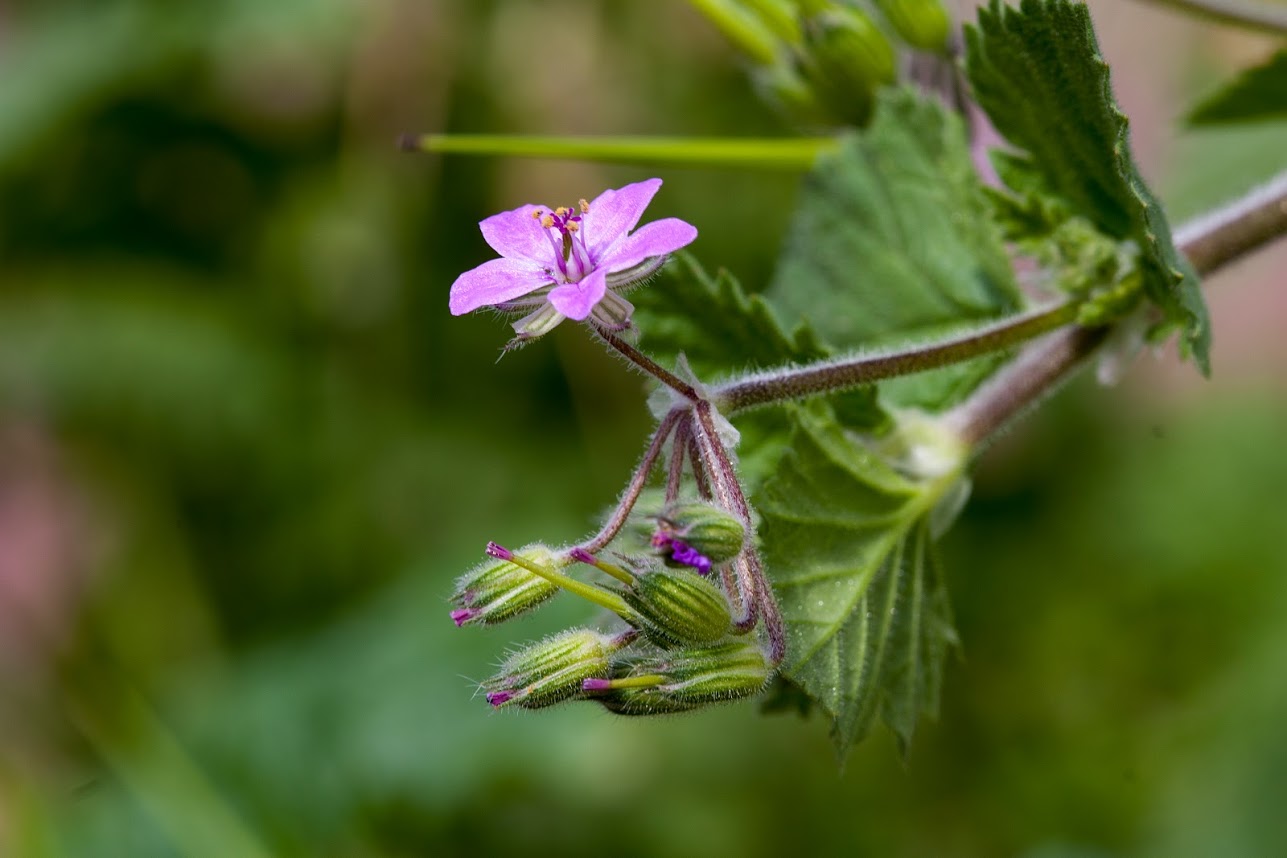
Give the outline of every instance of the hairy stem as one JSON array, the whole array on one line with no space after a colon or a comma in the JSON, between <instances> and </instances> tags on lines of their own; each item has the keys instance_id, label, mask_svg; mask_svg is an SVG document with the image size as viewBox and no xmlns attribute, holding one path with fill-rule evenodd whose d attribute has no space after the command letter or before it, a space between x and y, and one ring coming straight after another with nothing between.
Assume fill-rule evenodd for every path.
<instances>
[{"instance_id":1,"label":"hairy stem","mask_svg":"<svg viewBox=\"0 0 1287 858\"><path fill-rule=\"evenodd\" d=\"M712 389L711 399L722 412L732 414L752 408L823 393L836 392L890 378L940 367L1011 347L1063 326L1075 319L1077 311L1075 305L1068 303L1005 320L943 341L880 354L863 355L797 368L782 369L755 374Z\"/></svg>"},{"instance_id":2,"label":"hairy stem","mask_svg":"<svg viewBox=\"0 0 1287 858\"><path fill-rule=\"evenodd\" d=\"M1219 23L1242 27L1272 34L1287 34L1287 10L1272 8L1264 3L1245 0L1145 0L1156 5L1167 6L1190 15Z\"/></svg>"},{"instance_id":3,"label":"hairy stem","mask_svg":"<svg viewBox=\"0 0 1287 858\"><path fill-rule=\"evenodd\" d=\"M735 623L740 630L746 631L753 627L757 616L763 619L769 639L771 661L776 665L781 663L787 653L784 623L754 543L752 514L731 459L719 437L710 402L698 401L693 408L695 419L692 429L705 458L709 460L708 475L718 501L741 518L748 534L748 546L733 565L738 581L738 590L743 606L743 616Z\"/></svg>"},{"instance_id":4,"label":"hairy stem","mask_svg":"<svg viewBox=\"0 0 1287 858\"><path fill-rule=\"evenodd\" d=\"M1026 348L1015 361L998 372L944 418L964 442L975 445L991 437L1067 377L1106 340L1109 328L1092 329L1073 327L1052 334ZM1265 185L1226 206L1181 227L1176 233L1177 244L1200 274L1206 275L1278 238L1287 235L1287 170Z\"/></svg>"},{"instance_id":5,"label":"hairy stem","mask_svg":"<svg viewBox=\"0 0 1287 858\"><path fill-rule=\"evenodd\" d=\"M591 325L591 329L608 345L624 357L636 367L659 381L690 401L697 401L701 396L691 385L679 378L629 343L623 340L611 331L597 325Z\"/></svg>"},{"instance_id":6,"label":"hairy stem","mask_svg":"<svg viewBox=\"0 0 1287 858\"><path fill-rule=\"evenodd\" d=\"M618 534L627 520L646 484L649 474L659 458L667 439L685 413L685 409L677 408L667 413L658 426L618 505L600 531L592 538L579 547L584 551L594 554L606 547Z\"/></svg>"}]
</instances>

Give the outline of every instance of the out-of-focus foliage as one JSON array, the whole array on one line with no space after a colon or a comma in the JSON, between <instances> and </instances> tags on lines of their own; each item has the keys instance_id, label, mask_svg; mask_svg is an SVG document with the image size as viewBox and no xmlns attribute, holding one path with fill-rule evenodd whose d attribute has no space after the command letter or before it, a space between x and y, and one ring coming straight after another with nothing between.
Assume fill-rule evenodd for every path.
<instances>
[{"instance_id":1,"label":"out-of-focus foliage","mask_svg":"<svg viewBox=\"0 0 1287 858\"><path fill-rule=\"evenodd\" d=\"M1287 119L1287 49L1282 49L1261 64L1246 70L1235 79L1204 99L1191 110L1187 121L1193 125L1203 125L1264 120Z\"/></svg>"},{"instance_id":2,"label":"out-of-focus foliage","mask_svg":"<svg viewBox=\"0 0 1287 858\"><path fill-rule=\"evenodd\" d=\"M506 851L753 856L791 852L892 854L1267 854L1287 837L1277 803L1284 757L1287 547L1281 538L1287 410L1279 387L1227 388L1189 406L1137 401L1139 392L1080 391L1025 427L980 475L973 507L944 546L964 660L948 670L940 725L922 725L906 768L887 737L860 746L838 779L823 723L756 716L751 705L645 724L575 707L530 718L491 716L473 691L513 632L455 629L445 599L489 537L514 543L586 532L637 456L648 424L638 381L570 325L497 364L501 322L448 317L445 294L453 276L487 255L475 222L526 200L559 200L647 176L641 171L532 162L437 160L396 154L395 135L415 130L739 134L775 132L720 40L681 4L516 0L294 0L276 3L41 2L3 3L0 124L0 855L482 855ZM751 294L767 284L795 189L790 177L696 170L667 173L666 207L700 226L699 257L734 270ZM1245 167L1224 137L1217 164L1190 140L1176 184L1189 208L1235 191L1219 170ZM559 599L518 631L522 639L585 620L581 606Z\"/></svg>"}]
</instances>

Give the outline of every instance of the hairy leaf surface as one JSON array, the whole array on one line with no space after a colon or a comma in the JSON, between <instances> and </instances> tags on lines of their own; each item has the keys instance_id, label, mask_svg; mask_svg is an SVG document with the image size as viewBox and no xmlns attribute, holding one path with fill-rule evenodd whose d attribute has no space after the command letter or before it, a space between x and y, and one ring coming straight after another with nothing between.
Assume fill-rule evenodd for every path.
<instances>
[{"instance_id":1,"label":"hairy leaf surface","mask_svg":"<svg viewBox=\"0 0 1287 858\"><path fill-rule=\"evenodd\" d=\"M1021 302L999 233L988 216L989 206L971 162L961 123L938 104L904 90L884 94L870 128L845 139L837 152L822 156L806 181L782 257L767 295L789 318L804 317L828 344L839 349L897 344L933 338L1014 312ZM978 362L908 379L882 389L887 400L898 404L945 408L993 368L993 362Z\"/></svg>"},{"instance_id":2,"label":"hairy leaf surface","mask_svg":"<svg viewBox=\"0 0 1287 858\"><path fill-rule=\"evenodd\" d=\"M956 473L921 482L902 475L839 426L827 406L817 404L792 410L792 442L776 473L761 489L755 501L762 517L763 550L787 623L789 647L785 673L830 715L836 751L841 754L866 734L878 714L892 728L905 750L921 715L935 715L945 651L956 641L946 594L932 550L931 512L958 481Z\"/></svg>"},{"instance_id":3,"label":"hairy leaf surface","mask_svg":"<svg viewBox=\"0 0 1287 858\"><path fill-rule=\"evenodd\" d=\"M1049 192L1066 201L1072 210L1115 239L1138 244L1144 292L1164 311L1168 322L1182 328L1182 344L1204 373L1209 372L1210 325L1197 278L1177 251L1162 209L1137 169L1129 147L1127 119L1113 100L1108 68L1100 54L1087 7L1069 0L1024 0L1017 9L995 0L979 12L978 26L967 27L967 71L977 99L997 129L1011 143L1029 153L1031 166L1042 176Z\"/></svg>"}]
</instances>

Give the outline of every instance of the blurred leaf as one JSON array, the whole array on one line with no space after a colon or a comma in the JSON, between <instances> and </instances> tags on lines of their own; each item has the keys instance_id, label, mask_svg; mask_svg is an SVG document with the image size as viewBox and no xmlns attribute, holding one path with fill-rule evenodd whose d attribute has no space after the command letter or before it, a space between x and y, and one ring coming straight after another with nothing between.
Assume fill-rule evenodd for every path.
<instances>
[{"instance_id":1,"label":"blurred leaf","mask_svg":"<svg viewBox=\"0 0 1287 858\"><path fill-rule=\"evenodd\" d=\"M732 273L722 269L712 278L690 254L680 252L661 276L644 290L630 295L639 305L638 317L646 349L671 357L684 353L698 374L718 374L745 367L769 367L795 362L810 362L829 354L808 325L801 323L788 334L772 308L761 296L748 296Z\"/></svg>"},{"instance_id":2,"label":"blurred leaf","mask_svg":"<svg viewBox=\"0 0 1287 858\"><path fill-rule=\"evenodd\" d=\"M972 165L960 122L937 103L898 90L883 94L873 123L867 131L844 139L840 152L822 157L808 179L768 296L788 318L804 317L829 345L844 348L928 339L1017 310L1020 300L1010 266ZM943 407L987 373L992 365L985 362L919 376L881 388L887 398L899 404Z\"/></svg>"},{"instance_id":3,"label":"blurred leaf","mask_svg":"<svg viewBox=\"0 0 1287 858\"><path fill-rule=\"evenodd\" d=\"M1183 328L1182 346L1205 375L1209 370L1210 328L1197 277L1173 245L1169 226L1158 202L1138 172L1129 148L1127 119L1113 100L1107 64L1102 60L1086 5L1065 0L1024 0L1018 11L994 0L979 12L978 25L967 28L967 71L978 101L1005 139L1031 154L1030 166L1042 176L1048 192L1067 201L1071 208L1117 240L1134 240L1140 249L1144 291L1165 313L1168 323Z\"/></svg>"},{"instance_id":4,"label":"blurred leaf","mask_svg":"<svg viewBox=\"0 0 1287 858\"><path fill-rule=\"evenodd\" d=\"M1245 70L1236 78L1197 104L1187 116L1187 123L1196 126L1259 120L1287 118L1287 48L1281 49L1261 65Z\"/></svg>"},{"instance_id":5,"label":"blurred leaf","mask_svg":"<svg viewBox=\"0 0 1287 858\"><path fill-rule=\"evenodd\" d=\"M956 473L921 482L904 477L840 428L829 408L793 408L794 431L788 452L757 498L764 552L787 623L789 650L784 672L831 715L833 742L841 755L866 734L878 714L895 733L906 752L920 715L936 715L943 658L955 639L945 590L931 550L930 517L937 503L957 481Z\"/></svg>"}]
</instances>

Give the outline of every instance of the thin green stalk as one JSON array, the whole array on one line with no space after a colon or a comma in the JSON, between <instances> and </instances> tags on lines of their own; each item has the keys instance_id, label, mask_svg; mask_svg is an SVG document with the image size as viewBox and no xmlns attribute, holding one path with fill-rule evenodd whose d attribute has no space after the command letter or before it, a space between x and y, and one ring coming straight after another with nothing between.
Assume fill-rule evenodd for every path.
<instances>
[{"instance_id":1,"label":"thin green stalk","mask_svg":"<svg viewBox=\"0 0 1287 858\"><path fill-rule=\"evenodd\" d=\"M403 136L398 142L403 151L486 156L500 156L610 162L645 165L711 166L803 172L811 168L819 155L835 149L838 141L830 137L775 138L758 139L622 136L588 137L544 136L538 135L427 134Z\"/></svg>"}]
</instances>

